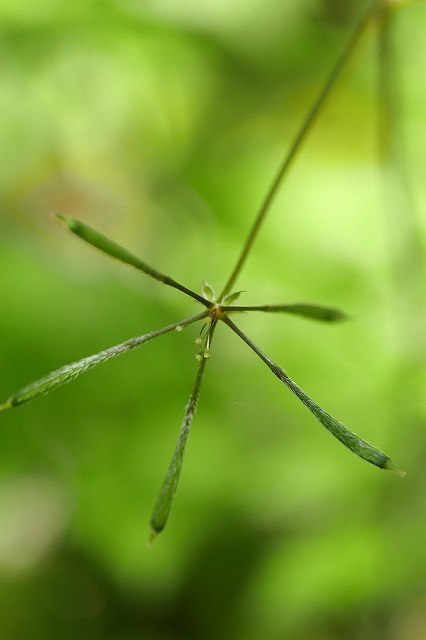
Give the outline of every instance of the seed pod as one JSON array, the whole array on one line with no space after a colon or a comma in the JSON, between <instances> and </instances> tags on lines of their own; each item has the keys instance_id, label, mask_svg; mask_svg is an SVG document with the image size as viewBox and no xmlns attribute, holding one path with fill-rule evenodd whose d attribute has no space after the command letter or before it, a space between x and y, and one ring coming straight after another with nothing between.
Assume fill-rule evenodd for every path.
<instances>
[{"instance_id":1,"label":"seed pod","mask_svg":"<svg viewBox=\"0 0 426 640\"><path fill-rule=\"evenodd\" d=\"M148 540L150 546L157 534L161 532L166 525L176 493L179 480L181 474L184 456L189 436L190 429L197 405L206 361L202 356L201 358L194 388L188 401L185 411L184 419L180 430L174 453L154 507L150 522L151 526L151 533Z\"/></svg>"}]
</instances>

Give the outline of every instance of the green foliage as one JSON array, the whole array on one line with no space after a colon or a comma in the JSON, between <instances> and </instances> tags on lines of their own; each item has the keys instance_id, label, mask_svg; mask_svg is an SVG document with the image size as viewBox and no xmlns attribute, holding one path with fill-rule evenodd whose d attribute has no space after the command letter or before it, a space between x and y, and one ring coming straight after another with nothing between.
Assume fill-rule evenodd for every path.
<instances>
[{"instance_id":1,"label":"green foliage","mask_svg":"<svg viewBox=\"0 0 426 640\"><path fill-rule=\"evenodd\" d=\"M381 29L370 28L292 171L238 281L247 307L261 301L315 300L345 309L356 321L326 327L282 313L228 315L323 406L353 429L396 453L410 473L404 483L361 464L316 427L309 410L291 398L223 323L218 326L174 514L166 535L150 553L145 546L147 524L191 381L197 373L191 346L199 327L173 332L137 353L113 361L47 400L1 415L0 461L0 636L6 640L116 639L300 640L381 639L400 634L407 640L421 637L424 626L425 523L423 445L425 428L424 380L424 308L415 290L416 274L424 293L424 267L413 272L417 246L404 240L416 221L411 212L399 212L394 170L385 186L390 201L384 209L377 183L377 120L389 134L389 120L376 112L376 41ZM51 210L77 216L198 291L200 276L219 286L226 280L227 262L235 256L285 146L354 25L362 3L331 0L196 4L156 1L146 4L77 2L67 7L6 0L1 6L2 58L2 147L5 158L0 179L3 205L0 215L1 332L0 383L3 396L63 363L194 312L191 301L98 257L50 222ZM390 70L399 130L405 140L404 164L418 209L417 238L424 247L424 113L425 5L413 2L396 13L390 40L397 67Z\"/></svg>"},{"instance_id":2,"label":"green foliage","mask_svg":"<svg viewBox=\"0 0 426 640\"><path fill-rule=\"evenodd\" d=\"M196 356L200 364L195 386L189 400L174 454L152 515L151 526L155 535L163 530L167 522L181 473L190 427L197 404L206 359L210 357L211 338L218 321L223 321L248 344L273 372L301 401L330 433L349 449L363 459L383 469L397 469L389 457L349 430L327 413L314 401L277 365L267 356L227 317L227 311L232 312L256 310L292 313L317 320L334 321L344 319L344 314L336 310L312 305L273 305L246 307L225 307L222 301L233 302L241 292L229 293L237 279L250 252L279 187L286 175L298 150L316 119L325 100L328 96L365 28L375 16L375 5L371 6L361 20L347 46L302 124L255 219L239 258L225 285L217 303L214 288L204 281L201 297L168 276L156 271L123 247L82 222L58 213L58 218L68 227L71 232L108 255L137 268L154 279L180 290L207 307L207 312L127 342L57 370L13 395L5 406L17 406L42 395L72 380L95 365L153 338L207 316L209 321L205 334L203 348Z\"/></svg>"}]
</instances>

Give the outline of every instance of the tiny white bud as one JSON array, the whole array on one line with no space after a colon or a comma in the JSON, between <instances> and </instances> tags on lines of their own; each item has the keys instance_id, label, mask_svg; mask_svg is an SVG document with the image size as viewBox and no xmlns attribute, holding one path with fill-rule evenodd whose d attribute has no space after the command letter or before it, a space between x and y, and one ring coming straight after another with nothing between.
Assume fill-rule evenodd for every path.
<instances>
[{"instance_id":1,"label":"tiny white bud","mask_svg":"<svg viewBox=\"0 0 426 640\"><path fill-rule=\"evenodd\" d=\"M210 358L210 351L207 349L206 349L203 354L203 357L206 359Z\"/></svg>"},{"instance_id":2,"label":"tiny white bud","mask_svg":"<svg viewBox=\"0 0 426 640\"><path fill-rule=\"evenodd\" d=\"M195 359L200 362L202 360L203 356L201 354L197 353L195 356Z\"/></svg>"},{"instance_id":3,"label":"tiny white bud","mask_svg":"<svg viewBox=\"0 0 426 640\"><path fill-rule=\"evenodd\" d=\"M202 345L202 340L199 336L195 341L195 345L199 347Z\"/></svg>"},{"instance_id":4,"label":"tiny white bud","mask_svg":"<svg viewBox=\"0 0 426 640\"><path fill-rule=\"evenodd\" d=\"M178 332L182 332L183 331L183 327L180 325L179 324L176 328L177 333Z\"/></svg>"}]
</instances>

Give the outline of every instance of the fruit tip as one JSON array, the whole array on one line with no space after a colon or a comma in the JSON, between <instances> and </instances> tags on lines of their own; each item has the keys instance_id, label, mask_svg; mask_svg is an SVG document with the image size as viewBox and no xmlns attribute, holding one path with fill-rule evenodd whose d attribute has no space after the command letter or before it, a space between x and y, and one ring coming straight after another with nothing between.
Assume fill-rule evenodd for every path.
<instances>
[{"instance_id":1,"label":"fruit tip","mask_svg":"<svg viewBox=\"0 0 426 640\"><path fill-rule=\"evenodd\" d=\"M404 478L407 474L407 472L403 470L396 467L394 467L393 471L402 478Z\"/></svg>"},{"instance_id":2,"label":"fruit tip","mask_svg":"<svg viewBox=\"0 0 426 640\"><path fill-rule=\"evenodd\" d=\"M55 217L66 226L69 230L73 231L76 227L78 223L75 219L69 216L65 215L61 213L55 213Z\"/></svg>"},{"instance_id":3,"label":"fruit tip","mask_svg":"<svg viewBox=\"0 0 426 640\"><path fill-rule=\"evenodd\" d=\"M346 322L351 321L353 320L352 316L351 316L344 312L340 312L340 314L338 318L337 319L338 322Z\"/></svg>"},{"instance_id":4,"label":"fruit tip","mask_svg":"<svg viewBox=\"0 0 426 640\"><path fill-rule=\"evenodd\" d=\"M147 542L147 546L150 550L151 548L153 543L158 534L158 532L153 529L151 529Z\"/></svg>"},{"instance_id":5,"label":"fruit tip","mask_svg":"<svg viewBox=\"0 0 426 640\"><path fill-rule=\"evenodd\" d=\"M352 319L349 315L342 311L337 309L331 309L327 318L325 319L327 320L338 323L342 322L346 322Z\"/></svg>"},{"instance_id":6,"label":"fruit tip","mask_svg":"<svg viewBox=\"0 0 426 640\"><path fill-rule=\"evenodd\" d=\"M392 471L398 475L402 478L406 476L407 472L395 466L393 462L389 460L384 464L384 469Z\"/></svg>"},{"instance_id":7,"label":"fruit tip","mask_svg":"<svg viewBox=\"0 0 426 640\"><path fill-rule=\"evenodd\" d=\"M11 401L8 401L0 405L0 412L9 408L12 406L10 402Z\"/></svg>"}]
</instances>

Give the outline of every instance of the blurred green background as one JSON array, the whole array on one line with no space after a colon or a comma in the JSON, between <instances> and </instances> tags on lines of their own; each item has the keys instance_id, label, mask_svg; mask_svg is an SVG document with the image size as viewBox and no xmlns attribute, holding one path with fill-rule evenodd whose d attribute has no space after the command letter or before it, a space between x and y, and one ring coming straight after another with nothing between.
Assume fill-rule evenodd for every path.
<instances>
[{"instance_id":1,"label":"blurred green background","mask_svg":"<svg viewBox=\"0 0 426 640\"><path fill-rule=\"evenodd\" d=\"M240 326L312 396L345 424L383 449L409 474L403 481L362 462L336 442L224 325L217 330L174 509L167 529L148 551L149 515L172 452L185 405L195 377L195 326L163 337L92 372L48 398L0 415L0 639L5 640L284 640L423 640L426 633L425 365L423 295L426 187L425 116L426 2L412 2L395 14L394 51L399 79L399 128L406 141L403 164L409 180L416 219L411 227L405 210L390 211L378 158L377 29L369 30L301 153L264 226L239 282L245 304L310 301L344 308L354 320L330 328L291 317L244 316ZM354 25L362 3L333 0L249 0L194 2L190 0L77 0L72 2L4 0L0 1L0 123L2 155L0 229L0 399L56 367L196 312L197 307L188 299L80 244L51 217L54 211L75 215L123 243L160 269L198 291L204 278L220 289L234 263L263 196L290 141Z\"/></svg>"}]
</instances>

